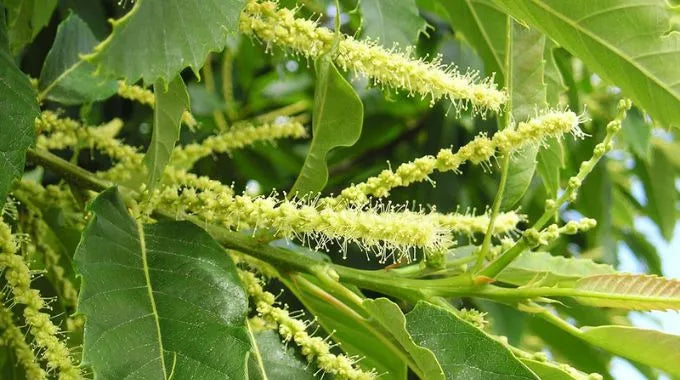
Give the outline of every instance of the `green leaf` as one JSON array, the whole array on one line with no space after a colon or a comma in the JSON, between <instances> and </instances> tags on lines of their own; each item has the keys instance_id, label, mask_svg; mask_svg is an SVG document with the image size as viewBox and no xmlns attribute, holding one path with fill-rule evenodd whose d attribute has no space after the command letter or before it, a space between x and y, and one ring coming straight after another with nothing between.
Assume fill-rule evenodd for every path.
<instances>
[{"instance_id":1,"label":"green leaf","mask_svg":"<svg viewBox=\"0 0 680 380\"><path fill-rule=\"evenodd\" d=\"M574 287L579 291L576 299L584 304L602 307L610 307L631 310L657 310L680 309L680 280L671 279L650 275L622 274L605 274L587 277L577 281Z\"/></svg>"},{"instance_id":2,"label":"green leaf","mask_svg":"<svg viewBox=\"0 0 680 380\"><path fill-rule=\"evenodd\" d=\"M612 379L607 375L611 356L605 352L594 347L573 334L562 329L540 318L528 318L528 323L530 332L541 340L554 356L555 360L567 362L575 366L580 370L589 373L598 373L603 375L607 378Z\"/></svg>"},{"instance_id":3,"label":"green leaf","mask_svg":"<svg viewBox=\"0 0 680 380\"><path fill-rule=\"evenodd\" d=\"M180 123L183 112L189 109L189 98L188 93L181 76L178 76L170 82L166 89L161 82L154 84L154 92L156 96L156 101L154 109L154 121L152 139L143 161L147 169L147 174L146 183L149 188L154 188L160 180L164 170L170 159L171 154L175 144L179 138L181 124Z\"/></svg>"},{"instance_id":4,"label":"green leaf","mask_svg":"<svg viewBox=\"0 0 680 380\"><path fill-rule=\"evenodd\" d=\"M419 300L413 310L406 315L406 322L407 328L413 340L416 344L429 349L435 354L446 375L446 379L459 379L463 380L480 379L538 379L524 364L518 360L506 346L489 336L481 330L462 320L452 313L442 308Z\"/></svg>"},{"instance_id":5,"label":"green leaf","mask_svg":"<svg viewBox=\"0 0 680 380\"><path fill-rule=\"evenodd\" d=\"M674 141L670 142L664 140L660 138L652 138L651 143L655 149L659 149L666 153L666 158L671 162L676 172L676 173L680 173L680 157L677 153L680 149L680 143Z\"/></svg>"},{"instance_id":6,"label":"green leaf","mask_svg":"<svg viewBox=\"0 0 680 380\"><path fill-rule=\"evenodd\" d=\"M649 161L650 157L650 143L652 132L652 126L646 122L638 109L634 108L628 112L627 117L623 120L621 133L622 139L628 146L631 151L638 157L644 161Z\"/></svg>"},{"instance_id":7,"label":"green leaf","mask_svg":"<svg viewBox=\"0 0 680 380\"><path fill-rule=\"evenodd\" d=\"M116 93L117 89L116 81L94 76L94 68L92 64L81 59L80 55L91 52L94 47L98 42L88 25L75 14L70 14L58 27L55 40L45 60L40 76L39 82L40 98L47 99L69 105L85 103L105 99Z\"/></svg>"},{"instance_id":8,"label":"green leaf","mask_svg":"<svg viewBox=\"0 0 680 380\"><path fill-rule=\"evenodd\" d=\"M581 373L573 374L566 369L564 367L554 363L545 361L540 361L532 359L523 358L519 360L535 373L539 379L554 380L582 380L586 378L586 375Z\"/></svg>"},{"instance_id":9,"label":"green leaf","mask_svg":"<svg viewBox=\"0 0 680 380\"><path fill-rule=\"evenodd\" d=\"M403 348L412 358L419 369L419 374L421 378L434 380L447 378L434 353L420 343L416 343L407 330L407 320L398 305L386 298L379 298L377 299L367 299L362 303L368 312L386 328Z\"/></svg>"},{"instance_id":10,"label":"green leaf","mask_svg":"<svg viewBox=\"0 0 680 380\"><path fill-rule=\"evenodd\" d=\"M32 42L41 30L48 24L57 4L57 0L4 0L4 4L8 12L8 35L11 53L16 55L23 47Z\"/></svg>"},{"instance_id":11,"label":"green leaf","mask_svg":"<svg viewBox=\"0 0 680 380\"><path fill-rule=\"evenodd\" d=\"M646 236L640 232L633 230L622 233L623 240L637 258L641 260L647 267L647 272L651 274L662 275L662 263L656 248L651 242L649 242Z\"/></svg>"},{"instance_id":12,"label":"green leaf","mask_svg":"<svg viewBox=\"0 0 680 380\"><path fill-rule=\"evenodd\" d=\"M83 349L83 364L90 366L97 379L168 379L172 375L176 379L247 379L246 366L250 343L246 327L247 295L238 277L235 266L226 252L203 230L188 222L161 222L145 226L130 216L116 188L111 188L100 194L91 205L93 217L86 228L74 259L76 268L82 279L78 309L86 318Z\"/></svg>"},{"instance_id":13,"label":"green leaf","mask_svg":"<svg viewBox=\"0 0 680 380\"><path fill-rule=\"evenodd\" d=\"M546 190L548 196L556 200L560 187L560 172L564 165L564 148L561 140L551 137L546 140L544 146L539 150L537 160L537 169ZM567 90L557 65L553 52L556 46L552 40L546 39L544 49L544 77L546 96L546 105L556 105L560 103L560 96Z\"/></svg>"},{"instance_id":14,"label":"green leaf","mask_svg":"<svg viewBox=\"0 0 680 380\"><path fill-rule=\"evenodd\" d=\"M501 210L508 210L514 207L522 198L530 186L537 164L536 158L539 148L537 145L530 145L514 153L510 159L508 171L508 177L503 195L503 199L501 205Z\"/></svg>"},{"instance_id":15,"label":"green leaf","mask_svg":"<svg viewBox=\"0 0 680 380\"><path fill-rule=\"evenodd\" d=\"M544 147L538 151L537 164L537 169L542 179L544 186L549 197L556 200L560 186L560 171L564 164L564 149L562 143L562 141L552 137L547 139Z\"/></svg>"},{"instance_id":16,"label":"green leaf","mask_svg":"<svg viewBox=\"0 0 680 380\"><path fill-rule=\"evenodd\" d=\"M248 362L248 380L273 380L280 379L313 380L315 379L313 367L308 364L291 345L285 345L281 340L278 333L273 330L268 330L252 332L253 347Z\"/></svg>"},{"instance_id":17,"label":"green leaf","mask_svg":"<svg viewBox=\"0 0 680 380\"><path fill-rule=\"evenodd\" d=\"M510 95L509 104L512 114L505 117L505 128L510 125L510 117L515 121L527 120L534 115L537 109L542 109L546 107L546 89L543 81L544 65L543 61L545 38L542 34L535 30L528 29L512 20L508 20L508 39L505 76L506 87ZM536 158L539 149L538 145L531 145L515 153L511 157L508 170L508 177L505 187L501 208L506 210L512 208L523 196L531 184L537 163Z\"/></svg>"},{"instance_id":18,"label":"green leaf","mask_svg":"<svg viewBox=\"0 0 680 380\"><path fill-rule=\"evenodd\" d=\"M407 372L406 363L400 360L395 360L395 353L383 342L384 338L374 331L345 313L333 304L308 292L302 287L291 281L284 281L287 288L291 290L307 309L316 317L319 324L328 332L333 332L333 340L340 343L340 348L349 355L363 357L358 363L362 368L368 371L374 369L379 373L384 374L385 379L396 380L406 380ZM305 275L306 279L316 284L318 282L313 278Z\"/></svg>"},{"instance_id":19,"label":"green leaf","mask_svg":"<svg viewBox=\"0 0 680 380\"><path fill-rule=\"evenodd\" d=\"M676 194L674 168L668 156L668 152L653 145L651 161L645 164L640 168L641 176L648 202L647 207L649 215L659 228L664 238L668 241L673 237L673 233L676 221L676 208L668 205L675 205L676 199Z\"/></svg>"},{"instance_id":20,"label":"green leaf","mask_svg":"<svg viewBox=\"0 0 680 380\"><path fill-rule=\"evenodd\" d=\"M0 51L9 52L10 49L9 44L9 40L7 28L7 24L5 16L5 8L3 4L4 3L0 3Z\"/></svg>"},{"instance_id":21,"label":"green leaf","mask_svg":"<svg viewBox=\"0 0 680 380\"><path fill-rule=\"evenodd\" d=\"M659 331L623 326L582 327L583 332L581 336L590 343L622 357L660 369L675 377L680 376L680 336L663 333Z\"/></svg>"},{"instance_id":22,"label":"green leaf","mask_svg":"<svg viewBox=\"0 0 680 380\"><path fill-rule=\"evenodd\" d=\"M641 105L656 119L666 125L680 126L680 72L673 63L680 59L680 35L671 32L670 20L674 13L667 1L659 0L642 2L635 0L571 0L495 0L497 4L504 6L510 14L542 31L581 60L604 79L618 86L637 104Z\"/></svg>"},{"instance_id":23,"label":"green leaf","mask_svg":"<svg viewBox=\"0 0 680 380\"><path fill-rule=\"evenodd\" d=\"M146 84L155 83L159 80L170 81L184 68L189 67L197 73L211 51L221 51L225 46L228 35L237 31L239 17L245 3L245 0L224 0L213 2L198 0L137 0L131 11L123 17L112 22L113 30L109 37L96 47L94 52L85 58L93 63L104 73L110 73L131 83L135 83L141 78Z\"/></svg>"},{"instance_id":24,"label":"green leaf","mask_svg":"<svg viewBox=\"0 0 680 380\"><path fill-rule=\"evenodd\" d=\"M362 25L366 36L378 40L384 46L389 48L396 44L400 45L403 48L413 45L416 41L419 33L425 30L427 24L424 19L420 17L415 0L360 0L361 11L363 18Z\"/></svg>"},{"instance_id":25,"label":"green leaf","mask_svg":"<svg viewBox=\"0 0 680 380\"><path fill-rule=\"evenodd\" d=\"M326 160L326 156L331 149L341 146L351 146L358 141L361 134L363 119L363 104L353 88L339 72L328 56L324 56L315 62L316 82L312 125L313 131L312 141L303 166L290 193L303 196L312 193L318 193L323 189L328 180L328 170Z\"/></svg>"},{"instance_id":26,"label":"green leaf","mask_svg":"<svg viewBox=\"0 0 680 380\"><path fill-rule=\"evenodd\" d=\"M555 43L551 39L546 39L544 51L544 80L546 87L546 100L548 104L554 106L560 103L561 94L567 91L567 87L558 67L557 62L553 53L557 48Z\"/></svg>"},{"instance_id":27,"label":"green leaf","mask_svg":"<svg viewBox=\"0 0 680 380\"><path fill-rule=\"evenodd\" d=\"M35 140L34 121L39 112L36 94L29 81L27 76L20 71L9 52L6 44L0 47L0 124L3 136L0 140L0 208L2 208L13 181L21 176L24 170L26 151ZM1 41L5 40L6 32L4 18L4 9L0 8L0 29Z\"/></svg>"},{"instance_id":28,"label":"green leaf","mask_svg":"<svg viewBox=\"0 0 680 380\"><path fill-rule=\"evenodd\" d=\"M496 73L495 82L500 85L505 85L504 75L505 71L505 59L507 28L507 15L493 4L491 0L437 0L437 4L445 11L439 12L447 15L456 33L461 32L466 40L471 44L483 59L487 76Z\"/></svg>"},{"instance_id":29,"label":"green leaf","mask_svg":"<svg viewBox=\"0 0 680 380\"><path fill-rule=\"evenodd\" d=\"M612 274L617 272L612 266L604 264L599 264L589 259L579 258L569 258L561 256L554 256L547 252L538 252L528 251L521 254L498 275L498 280L511 284L521 286L537 281L543 286L549 286L572 283L578 279L600 274Z\"/></svg>"}]
</instances>

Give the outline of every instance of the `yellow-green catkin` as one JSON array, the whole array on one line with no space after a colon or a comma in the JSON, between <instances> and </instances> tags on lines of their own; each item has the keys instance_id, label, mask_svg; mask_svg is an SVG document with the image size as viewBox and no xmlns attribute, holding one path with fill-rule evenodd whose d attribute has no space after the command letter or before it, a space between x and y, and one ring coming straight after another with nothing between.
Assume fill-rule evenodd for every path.
<instances>
[{"instance_id":1,"label":"yellow-green catkin","mask_svg":"<svg viewBox=\"0 0 680 380\"><path fill-rule=\"evenodd\" d=\"M74 148L80 144L92 147L110 157L117 162L109 171L98 174L112 181L123 182L131 178L133 173L138 172L143 165L143 154L139 153L137 148L127 145L115 137L123 124L120 119L115 119L99 127L88 127L77 121L69 118L61 118L55 113L51 111L43 111L36 121L36 129L39 134L36 145L40 149L57 149Z\"/></svg>"},{"instance_id":2,"label":"yellow-green catkin","mask_svg":"<svg viewBox=\"0 0 680 380\"><path fill-rule=\"evenodd\" d=\"M118 94L122 98L138 102L138 103L149 106L153 108L155 105L155 96L153 92L140 86L134 85L130 85L123 81L119 81ZM190 128L195 128L198 123L189 111L185 111L182 115L181 120L184 124Z\"/></svg>"},{"instance_id":3,"label":"yellow-green catkin","mask_svg":"<svg viewBox=\"0 0 680 380\"><path fill-rule=\"evenodd\" d=\"M401 165L395 170L384 169L378 176L372 177L362 183L351 186L343 190L337 199L324 199L325 203L331 206L348 203L363 204L369 202L369 196L380 197L387 197L392 188L408 186L413 183L425 181L434 172L458 171L460 166L469 160L473 165L487 162L498 153L502 155L509 154L530 144L539 144L549 137L555 137L559 138L568 132L579 138L584 136L579 127L580 118L572 112L551 111L525 122L521 122L514 127L510 127L496 133L490 138L483 134L478 136L472 141L455 152L451 149L441 149L436 157L428 155Z\"/></svg>"},{"instance_id":4,"label":"yellow-green catkin","mask_svg":"<svg viewBox=\"0 0 680 380\"><path fill-rule=\"evenodd\" d=\"M364 380L375 379L376 375L374 372L368 372L356 367L353 360L342 354L336 355L330 352L331 347L323 338L310 336L306 330L307 326L304 322L292 317L286 309L275 306L275 295L263 289L261 281L255 274L244 270L239 270L239 275L253 301L259 317L263 319L265 323L260 325L272 324L279 327L277 329L284 341L292 341L300 348L301 352L310 362L315 361L318 368L331 375L336 379L349 380Z\"/></svg>"},{"instance_id":5,"label":"yellow-green catkin","mask_svg":"<svg viewBox=\"0 0 680 380\"><path fill-rule=\"evenodd\" d=\"M79 205L66 184L52 185L48 185L44 187L40 184L34 181L26 179L16 182L15 186L12 192L18 198L22 200L30 200L30 203L35 206L36 211L52 208L56 208L67 211L77 213L81 211ZM82 224L78 223L78 226L84 226L84 220Z\"/></svg>"},{"instance_id":6,"label":"yellow-green catkin","mask_svg":"<svg viewBox=\"0 0 680 380\"><path fill-rule=\"evenodd\" d=\"M56 370L60 380L83 379L79 368L73 363L67 346L56 336L62 332L50 319L50 315L40 310L49 308L38 291L30 287L31 279L30 271L22 256L16 254L17 246L10 229L5 223L0 223L0 267L4 272L4 276L11 291L14 302L24 305L23 316L33 337L33 342L38 348L41 356L47 363L48 370Z\"/></svg>"},{"instance_id":7,"label":"yellow-green catkin","mask_svg":"<svg viewBox=\"0 0 680 380\"><path fill-rule=\"evenodd\" d=\"M206 176L199 176L193 173L188 172L185 170L179 169L169 166L164 170L164 175L162 180L163 184L170 186L182 186L192 188L201 191L209 191L218 194L233 195L234 192L232 187L226 185L219 181L210 178Z\"/></svg>"},{"instance_id":8,"label":"yellow-green catkin","mask_svg":"<svg viewBox=\"0 0 680 380\"><path fill-rule=\"evenodd\" d=\"M490 220L489 215L485 214L479 215L451 213L453 214L439 214L436 216L440 224L452 232L464 234L469 236L480 233L486 233ZM492 233L498 236L511 234L518 231L518 224L526 220L526 216L515 212L504 212L497 215Z\"/></svg>"},{"instance_id":9,"label":"yellow-green catkin","mask_svg":"<svg viewBox=\"0 0 680 380\"><path fill-rule=\"evenodd\" d=\"M36 144L38 148L45 149L62 149L75 147L79 144L93 147L110 157L119 161L135 161L137 152L136 148L127 145L123 143L115 137L123 125L121 119L114 119L98 127L90 127L70 118L61 118L55 113L51 111L43 111L40 116L36 119L36 130L40 133L49 133L49 135L42 134L38 136Z\"/></svg>"},{"instance_id":10,"label":"yellow-green catkin","mask_svg":"<svg viewBox=\"0 0 680 380\"><path fill-rule=\"evenodd\" d=\"M232 150L242 148L259 141L272 141L276 139L287 138L302 138L307 137L307 132L302 124L288 118L282 118L273 123L267 123L260 125L244 124L238 125L219 134L210 136L199 143L194 143L183 146L176 147L172 154L171 164L176 167L181 168L191 168L198 160L209 155L219 153L227 153Z\"/></svg>"},{"instance_id":11,"label":"yellow-green catkin","mask_svg":"<svg viewBox=\"0 0 680 380\"><path fill-rule=\"evenodd\" d=\"M16 326L13 320L12 313L0 305L0 329L2 333L0 337L2 344L7 346L13 349L18 363L23 367L27 379L38 380L47 378L46 372L41 368L37 359L33 351L29 345L25 340L25 336L21 329Z\"/></svg>"},{"instance_id":12,"label":"yellow-green catkin","mask_svg":"<svg viewBox=\"0 0 680 380\"><path fill-rule=\"evenodd\" d=\"M442 98L448 98L457 109L464 108L469 104L482 114L488 110L496 112L500 110L507 97L505 92L496 89L491 78L480 81L476 72L461 74L455 67L443 65L438 59L430 62L420 59L414 59L410 54L393 49L387 49L374 42L356 40L350 36L342 35L337 46L337 50L333 58L338 66L369 78L377 84L406 91L410 94L430 99L432 103ZM271 1L258 2L250 0L241 16L240 28L243 33L253 36L269 47L278 46L308 58L315 59L330 51L334 43L335 33L311 20L296 18L294 11L278 7L278 3Z\"/></svg>"},{"instance_id":13,"label":"yellow-green catkin","mask_svg":"<svg viewBox=\"0 0 680 380\"><path fill-rule=\"evenodd\" d=\"M40 215L29 209L27 220L30 224L27 230L37 251L42 254L44 263L50 279L64 304L74 308L77 305L78 293L74 285L66 275L66 271L60 263L61 255L49 244L44 239L49 232L49 228Z\"/></svg>"},{"instance_id":14,"label":"yellow-green catkin","mask_svg":"<svg viewBox=\"0 0 680 380\"><path fill-rule=\"evenodd\" d=\"M153 197L155 204L177 212L196 215L208 223L213 223L238 230L246 230L262 228L271 229L279 236L300 238L305 244L314 246L318 249L326 249L328 243L334 241L340 243L345 253L347 243L355 243L365 250L374 252L382 262L395 253L396 259L411 255L418 247L433 251L442 251L452 245L450 234L435 218L423 212L407 211L383 211L375 209L357 209L349 208L338 210L327 208L318 208L309 202L279 199L275 197L252 197L245 195L233 196L227 193L206 190L202 191L178 186L169 186L155 192Z\"/></svg>"}]
</instances>

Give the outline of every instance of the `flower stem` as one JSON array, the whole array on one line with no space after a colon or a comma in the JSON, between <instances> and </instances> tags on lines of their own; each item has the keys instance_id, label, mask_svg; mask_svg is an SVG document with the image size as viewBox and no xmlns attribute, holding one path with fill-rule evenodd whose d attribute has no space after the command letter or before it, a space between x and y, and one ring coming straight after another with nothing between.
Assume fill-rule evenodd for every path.
<instances>
[{"instance_id":1,"label":"flower stem","mask_svg":"<svg viewBox=\"0 0 680 380\"><path fill-rule=\"evenodd\" d=\"M505 154L501 166L501 176L497 192L495 196L489 221L482 245L477 254L477 258L474 270L477 271L481 269L489 250L493 233L495 222L501 207L508 175L510 163L510 154Z\"/></svg>"}]
</instances>

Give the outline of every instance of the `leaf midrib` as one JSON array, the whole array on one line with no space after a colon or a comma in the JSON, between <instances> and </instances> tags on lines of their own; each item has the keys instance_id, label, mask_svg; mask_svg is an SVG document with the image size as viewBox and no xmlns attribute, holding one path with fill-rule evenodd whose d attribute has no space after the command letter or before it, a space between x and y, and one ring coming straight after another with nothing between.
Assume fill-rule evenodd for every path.
<instances>
[{"instance_id":1,"label":"leaf midrib","mask_svg":"<svg viewBox=\"0 0 680 380\"><path fill-rule=\"evenodd\" d=\"M249 335L252 342L252 351L255 357L261 373L263 377L263 380L269 380L258 344L256 339L253 333L252 328L250 321L246 321L247 329Z\"/></svg>"},{"instance_id":2,"label":"leaf midrib","mask_svg":"<svg viewBox=\"0 0 680 380\"><path fill-rule=\"evenodd\" d=\"M168 378L165 366L164 353L160 324L160 320L156 305L151 284L150 276L147 258L147 252L143 227L140 221L135 221L139 240L140 252L142 260L142 268L144 273L147 292L150 302L156 330L158 341L160 360L164 380Z\"/></svg>"},{"instance_id":3,"label":"leaf midrib","mask_svg":"<svg viewBox=\"0 0 680 380\"><path fill-rule=\"evenodd\" d=\"M478 26L483 39L485 40L490 49L490 51L499 69L503 70L505 66L498 55L494 46L491 42L491 40L479 17L475 8L471 1L472 0L465 0L465 3L468 7L474 19L474 21ZM500 74L506 75L506 73L502 73ZM507 54L509 52L504 52Z\"/></svg>"},{"instance_id":4,"label":"leaf midrib","mask_svg":"<svg viewBox=\"0 0 680 380\"><path fill-rule=\"evenodd\" d=\"M38 96L40 100L44 100L51 90L55 86L61 81L69 74L72 72L84 62L82 59L81 59L67 69L54 79L45 89L40 92Z\"/></svg>"},{"instance_id":5,"label":"leaf midrib","mask_svg":"<svg viewBox=\"0 0 680 380\"><path fill-rule=\"evenodd\" d=\"M537 0L527 0L533 3L538 7L543 9L550 14L568 24L576 30L589 37L593 40L611 51L639 71L646 77L650 79L661 88L667 92L674 98L680 102L680 95L676 94L661 81L660 79L653 75L635 61L627 58L627 56L623 52L591 32L572 20L563 16L563 15Z\"/></svg>"}]
</instances>

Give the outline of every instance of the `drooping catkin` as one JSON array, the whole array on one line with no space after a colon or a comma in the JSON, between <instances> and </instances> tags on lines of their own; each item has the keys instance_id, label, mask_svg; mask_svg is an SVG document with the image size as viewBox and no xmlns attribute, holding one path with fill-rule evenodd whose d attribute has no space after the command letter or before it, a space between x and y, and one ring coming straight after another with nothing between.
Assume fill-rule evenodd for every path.
<instances>
[{"instance_id":1,"label":"drooping catkin","mask_svg":"<svg viewBox=\"0 0 680 380\"><path fill-rule=\"evenodd\" d=\"M483 114L487 111L499 112L507 97L504 92L495 88L492 79L479 80L477 72L460 73L454 66L445 66L437 59L431 62L413 58L409 54L395 49L389 50L374 42L356 40L350 36L342 35L337 46L337 51L333 58L338 66L364 76L379 84L425 98L429 97L432 104L442 98L449 99L457 109L464 108L469 104L477 111ZM285 8L278 8L278 3L271 1L260 2L250 0L242 13L240 21L240 28L243 33L254 36L268 46L278 46L310 59L315 59L330 51L335 39L334 32L310 20L295 17L295 12Z\"/></svg>"},{"instance_id":2,"label":"drooping catkin","mask_svg":"<svg viewBox=\"0 0 680 380\"><path fill-rule=\"evenodd\" d=\"M490 220L489 215L485 214L479 215L453 213L449 214L440 214L436 216L440 224L454 233L460 233L466 235L473 235L477 233L486 233ZM526 216L512 211L499 213L496 218L493 229L492 234L498 236L511 234L517 230L519 223L526 220Z\"/></svg>"},{"instance_id":3,"label":"drooping catkin","mask_svg":"<svg viewBox=\"0 0 680 380\"><path fill-rule=\"evenodd\" d=\"M154 206L198 216L207 223L213 223L238 230L246 230L262 228L271 229L280 237L296 237L307 243L314 242L316 248L325 249L328 242L334 241L340 243L346 252L346 243L355 243L365 250L374 252L382 262L394 254L398 258L412 255L417 247L432 251L442 251L453 244L449 231L440 224L436 218L424 212L349 208L337 210L328 208L318 208L308 201L300 201L280 199L276 197L252 197L245 195L234 196L227 193L205 190L201 191L181 186L168 186L161 190L156 190L151 198Z\"/></svg>"},{"instance_id":4,"label":"drooping catkin","mask_svg":"<svg viewBox=\"0 0 680 380\"><path fill-rule=\"evenodd\" d=\"M302 124L294 120L283 118L276 122L259 125L254 125L247 123L240 125L236 125L216 135L209 136L200 143L193 143L176 147L172 154L171 164L176 167L190 169L196 162L202 158L212 154L223 153L227 153L235 149L239 149L259 141L271 141L284 138L303 138L307 136L306 130Z\"/></svg>"},{"instance_id":5,"label":"drooping catkin","mask_svg":"<svg viewBox=\"0 0 680 380\"><path fill-rule=\"evenodd\" d=\"M565 134L570 133L577 137L583 137L583 132L579 129L580 118L574 113L553 111L505 129L496 133L490 138L483 134L478 136L472 141L455 152L451 149L441 149L436 157L429 155L401 165L395 170L384 169L378 176L372 177L362 183L351 186L343 190L336 199L326 198L321 202L330 206L335 206L349 203L358 204L366 204L369 200L368 196L381 197L387 197L391 189L405 186L428 179L430 174L436 171L444 172L451 171L457 171L462 164L468 161L477 164L489 161L497 153L502 155L509 154L531 144L539 144L549 137L555 137L559 138Z\"/></svg>"},{"instance_id":6,"label":"drooping catkin","mask_svg":"<svg viewBox=\"0 0 680 380\"><path fill-rule=\"evenodd\" d=\"M77 304L78 294L76 288L66 274L66 269L60 264L61 254L45 241L46 237L50 234L49 227L43 219L40 210L36 210L29 206L28 212L24 219L25 230L31 237L30 245L37 255L41 253L48 277L64 305L75 308Z\"/></svg>"},{"instance_id":7,"label":"drooping catkin","mask_svg":"<svg viewBox=\"0 0 680 380\"><path fill-rule=\"evenodd\" d=\"M46 379L48 374L41 368L37 359L29 344L25 340L25 335L20 328L16 326L13 320L12 313L4 307L0 305L0 325L2 345L5 345L13 349L18 363L23 367L27 379L36 380Z\"/></svg>"},{"instance_id":8,"label":"drooping catkin","mask_svg":"<svg viewBox=\"0 0 680 380\"><path fill-rule=\"evenodd\" d=\"M17 246L10 229L5 223L0 222L0 267L4 272L4 276L10 289L14 302L24 305L23 316L29 328L29 332L33 337L33 343L38 347L40 355L46 362L48 370L56 370L60 380L70 380L83 378L79 368L72 361L68 348L57 336L62 332L51 320L50 315L41 311L48 307L38 290L30 288L31 278L30 270L21 256L16 254Z\"/></svg>"},{"instance_id":9,"label":"drooping catkin","mask_svg":"<svg viewBox=\"0 0 680 380\"><path fill-rule=\"evenodd\" d=\"M36 146L42 149L59 149L72 148L79 144L90 146L111 158L115 163L110 169L98 173L99 176L114 182L123 183L131 179L134 173L144 170L143 159L144 155L135 147L126 144L115 137L122 126L122 121L115 119L101 126L91 127L69 118L61 118L54 111L43 111L36 121L36 130L39 134ZM171 165L166 168L164 182L171 184L182 184L193 187L219 189L232 194L230 187L204 177L199 177L184 170L201 158L212 153L220 153L242 148L260 141L270 141L282 138L301 138L306 136L306 131L302 124L292 119L286 119L281 122L265 123L260 125L242 124L218 135L210 136L200 143L189 144L185 146L177 146L173 152Z\"/></svg>"},{"instance_id":10,"label":"drooping catkin","mask_svg":"<svg viewBox=\"0 0 680 380\"><path fill-rule=\"evenodd\" d=\"M306 330L307 326L303 321L293 318L286 309L275 306L275 296L263 288L261 280L251 272L239 269L239 275L253 301L257 312L263 320L276 326L279 333L285 342L292 341L300 348L301 352L310 362L315 361L318 368L338 379L349 380L367 380L376 378L375 372L368 372L356 367L353 360L342 354L337 355L330 352L330 346L323 338L310 336Z\"/></svg>"}]
</instances>

